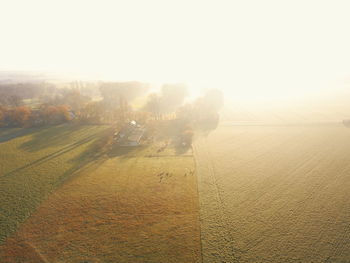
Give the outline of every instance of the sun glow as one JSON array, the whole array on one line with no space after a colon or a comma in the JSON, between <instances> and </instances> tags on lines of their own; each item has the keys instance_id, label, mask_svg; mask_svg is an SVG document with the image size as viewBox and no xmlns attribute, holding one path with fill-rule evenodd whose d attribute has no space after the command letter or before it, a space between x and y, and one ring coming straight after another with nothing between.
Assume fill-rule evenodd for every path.
<instances>
[{"instance_id":1,"label":"sun glow","mask_svg":"<svg viewBox=\"0 0 350 263\"><path fill-rule=\"evenodd\" d=\"M186 82L197 91L214 86L223 89L225 93L247 101L272 101L315 94L334 89L346 89L342 81L350 75L350 39L347 33L350 20L348 13L350 5L347 1L189 1L166 1L162 0L140 1L135 0L127 1L61 1L33 0L29 1L7 0L0 2L0 29L1 33L0 54L0 70L27 70L72 72L95 78L119 80L138 80L158 83L167 82Z\"/></svg>"}]
</instances>

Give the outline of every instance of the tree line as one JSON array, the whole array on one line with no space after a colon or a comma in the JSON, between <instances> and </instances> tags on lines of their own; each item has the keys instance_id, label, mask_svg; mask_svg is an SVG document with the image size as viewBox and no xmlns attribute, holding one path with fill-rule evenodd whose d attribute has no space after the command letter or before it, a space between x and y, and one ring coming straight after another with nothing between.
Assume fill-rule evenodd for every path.
<instances>
[{"instance_id":1,"label":"tree line","mask_svg":"<svg viewBox=\"0 0 350 263\"><path fill-rule=\"evenodd\" d=\"M85 124L110 124L121 127L126 121L135 120L140 123L146 123L150 121L159 121L169 119L181 119L184 124L200 126L206 123L216 123L218 119L218 110L223 102L223 97L220 91L214 89L207 91L205 95L190 103L184 104L189 92L185 84L164 84L158 92L149 93L151 87L148 83L136 82L110 82L88 83L81 85L74 83L67 87L58 87L53 84L45 83L29 83L0 85L0 127L28 127L59 124L67 122L75 122ZM141 98L141 105L135 106L132 102Z\"/></svg>"}]
</instances>

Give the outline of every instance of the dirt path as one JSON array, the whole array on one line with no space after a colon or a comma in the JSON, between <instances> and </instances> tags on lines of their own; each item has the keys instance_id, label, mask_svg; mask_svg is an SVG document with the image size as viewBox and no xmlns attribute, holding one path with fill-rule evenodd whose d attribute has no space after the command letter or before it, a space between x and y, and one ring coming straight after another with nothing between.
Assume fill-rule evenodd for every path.
<instances>
[{"instance_id":1,"label":"dirt path","mask_svg":"<svg viewBox=\"0 0 350 263\"><path fill-rule=\"evenodd\" d=\"M350 262L350 204L349 200L350 178L350 130L336 125L332 126L288 127L221 127L208 136L199 138L195 144L195 152L199 184L203 256L203 263L231 262Z\"/></svg>"},{"instance_id":2,"label":"dirt path","mask_svg":"<svg viewBox=\"0 0 350 263\"><path fill-rule=\"evenodd\" d=\"M0 258L8 262L16 262L19 258L24 260L19 262L175 262L200 262L200 239L197 189L196 178L193 173L194 167L194 159L187 156L172 156L151 158L133 153L133 156L119 156L108 158L95 166L83 171L71 181L54 193L20 229L15 236L10 237L5 244L0 247Z\"/></svg>"}]
</instances>

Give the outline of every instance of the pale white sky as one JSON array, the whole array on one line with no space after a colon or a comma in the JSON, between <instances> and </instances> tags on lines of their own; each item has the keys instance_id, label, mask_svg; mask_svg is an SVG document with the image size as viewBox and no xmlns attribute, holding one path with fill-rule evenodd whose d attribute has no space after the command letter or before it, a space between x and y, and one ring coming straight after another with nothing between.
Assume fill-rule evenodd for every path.
<instances>
[{"instance_id":1,"label":"pale white sky","mask_svg":"<svg viewBox=\"0 0 350 263\"><path fill-rule=\"evenodd\" d=\"M196 88L218 87L238 98L248 98L253 101L256 97L272 99L329 93L339 89L349 89L350 71L350 1L323 0L263 1L239 1L144 0L21 0L0 0L0 70L30 70L84 73L117 80L136 80L156 82L186 82Z\"/></svg>"}]
</instances>

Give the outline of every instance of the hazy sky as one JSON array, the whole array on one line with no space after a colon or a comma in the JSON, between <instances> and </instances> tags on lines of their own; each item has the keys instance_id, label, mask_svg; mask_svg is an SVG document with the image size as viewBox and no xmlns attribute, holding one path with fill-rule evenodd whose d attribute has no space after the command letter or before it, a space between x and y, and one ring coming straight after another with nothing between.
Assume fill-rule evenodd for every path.
<instances>
[{"instance_id":1,"label":"hazy sky","mask_svg":"<svg viewBox=\"0 0 350 263\"><path fill-rule=\"evenodd\" d=\"M37 70L85 73L118 80L138 80L160 82L186 82L197 88L217 86L238 97L253 99L257 97L273 98L296 97L307 94L315 95L340 89L349 89L350 71L350 1L322 0L282 1L239 1L143 0L106 1L102 0L0 0L0 70Z\"/></svg>"}]
</instances>

